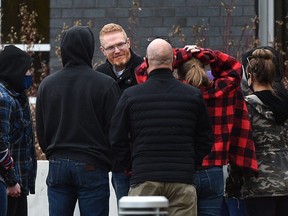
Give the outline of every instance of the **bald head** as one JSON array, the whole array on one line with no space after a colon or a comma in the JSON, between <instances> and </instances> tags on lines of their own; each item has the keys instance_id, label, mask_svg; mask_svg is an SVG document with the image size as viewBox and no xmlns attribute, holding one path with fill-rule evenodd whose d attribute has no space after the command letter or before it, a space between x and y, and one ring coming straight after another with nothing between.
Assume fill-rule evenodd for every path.
<instances>
[{"instance_id":1,"label":"bald head","mask_svg":"<svg viewBox=\"0 0 288 216\"><path fill-rule=\"evenodd\" d=\"M147 50L148 65L147 72L149 73L153 70L160 68L167 68L172 70L173 60L173 50L171 45L166 41L162 39L155 39L148 45Z\"/></svg>"}]
</instances>

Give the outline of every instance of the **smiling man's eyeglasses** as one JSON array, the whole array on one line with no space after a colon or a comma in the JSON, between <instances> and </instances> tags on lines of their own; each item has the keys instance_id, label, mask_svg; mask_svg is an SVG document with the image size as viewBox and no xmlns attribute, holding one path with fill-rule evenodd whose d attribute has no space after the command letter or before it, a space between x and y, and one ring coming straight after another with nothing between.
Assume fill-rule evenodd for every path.
<instances>
[{"instance_id":1,"label":"smiling man's eyeglasses","mask_svg":"<svg viewBox=\"0 0 288 216\"><path fill-rule=\"evenodd\" d=\"M127 43L127 39L125 42L121 42L115 45L107 47L106 48L102 46L105 51L110 52L114 52L116 48L120 50L124 49Z\"/></svg>"}]
</instances>

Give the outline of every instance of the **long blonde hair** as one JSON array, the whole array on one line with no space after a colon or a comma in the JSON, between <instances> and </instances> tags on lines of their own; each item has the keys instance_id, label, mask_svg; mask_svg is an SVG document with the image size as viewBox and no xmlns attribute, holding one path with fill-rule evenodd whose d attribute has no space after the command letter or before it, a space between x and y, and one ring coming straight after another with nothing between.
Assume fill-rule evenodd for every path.
<instances>
[{"instance_id":1,"label":"long blonde hair","mask_svg":"<svg viewBox=\"0 0 288 216\"><path fill-rule=\"evenodd\" d=\"M191 59L179 66L177 70L177 74L179 79L184 80L189 84L198 88L202 86L203 87L205 87L209 85L210 81L202 63L197 59L195 58L191 58Z\"/></svg>"}]
</instances>

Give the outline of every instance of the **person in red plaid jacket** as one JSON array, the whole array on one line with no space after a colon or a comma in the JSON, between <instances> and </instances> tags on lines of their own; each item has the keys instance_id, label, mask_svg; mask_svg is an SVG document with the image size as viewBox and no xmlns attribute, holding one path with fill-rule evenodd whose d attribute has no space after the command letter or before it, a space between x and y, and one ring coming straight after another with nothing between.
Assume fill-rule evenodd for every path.
<instances>
[{"instance_id":1,"label":"person in red plaid jacket","mask_svg":"<svg viewBox=\"0 0 288 216\"><path fill-rule=\"evenodd\" d=\"M199 48L195 46L186 46L187 50L199 49L199 52L191 53L191 57L198 59L203 65L210 65L212 75L215 78L205 86L199 85L207 106L214 131L214 143L211 151L203 160L202 166L197 168L195 179L195 184L197 189L198 203L198 215L221 215L221 208L223 199L224 191L223 165L231 164L241 168L252 174L257 175L258 168L255 153L255 147L252 138L252 132L247 109L242 91L240 87L242 76L242 66L236 59L224 53L215 50ZM144 82L147 78L145 70L145 65L142 64L135 72L136 78L139 82ZM184 82L188 83L183 74L189 71L184 71L180 72L182 66L176 63L177 67L180 67L179 71L179 77Z\"/></svg>"}]
</instances>

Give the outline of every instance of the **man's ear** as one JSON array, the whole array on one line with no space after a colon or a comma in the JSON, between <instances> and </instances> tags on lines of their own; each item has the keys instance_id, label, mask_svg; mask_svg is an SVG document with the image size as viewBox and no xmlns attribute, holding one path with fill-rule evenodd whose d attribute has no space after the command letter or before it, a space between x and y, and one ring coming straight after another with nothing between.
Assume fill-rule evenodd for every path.
<instances>
[{"instance_id":1,"label":"man's ear","mask_svg":"<svg viewBox=\"0 0 288 216\"><path fill-rule=\"evenodd\" d=\"M106 56L106 53L104 48L102 47L104 46L100 46L100 50L101 50L104 56Z\"/></svg>"},{"instance_id":2,"label":"man's ear","mask_svg":"<svg viewBox=\"0 0 288 216\"><path fill-rule=\"evenodd\" d=\"M129 49L131 48L130 39L131 38L127 38L127 42Z\"/></svg>"},{"instance_id":3,"label":"man's ear","mask_svg":"<svg viewBox=\"0 0 288 216\"><path fill-rule=\"evenodd\" d=\"M250 89L253 89L251 88L252 84L252 75L253 74L249 73L247 75L247 84ZM251 79L250 80L250 78L251 78Z\"/></svg>"},{"instance_id":4,"label":"man's ear","mask_svg":"<svg viewBox=\"0 0 288 216\"><path fill-rule=\"evenodd\" d=\"M176 55L173 54L173 63L172 64L174 68L174 64L176 60Z\"/></svg>"},{"instance_id":5,"label":"man's ear","mask_svg":"<svg viewBox=\"0 0 288 216\"><path fill-rule=\"evenodd\" d=\"M247 80L251 77L251 73L247 73Z\"/></svg>"},{"instance_id":6,"label":"man's ear","mask_svg":"<svg viewBox=\"0 0 288 216\"><path fill-rule=\"evenodd\" d=\"M145 62L146 60L147 69L149 67L148 60L147 56L146 58L145 56Z\"/></svg>"}]
</instances>

